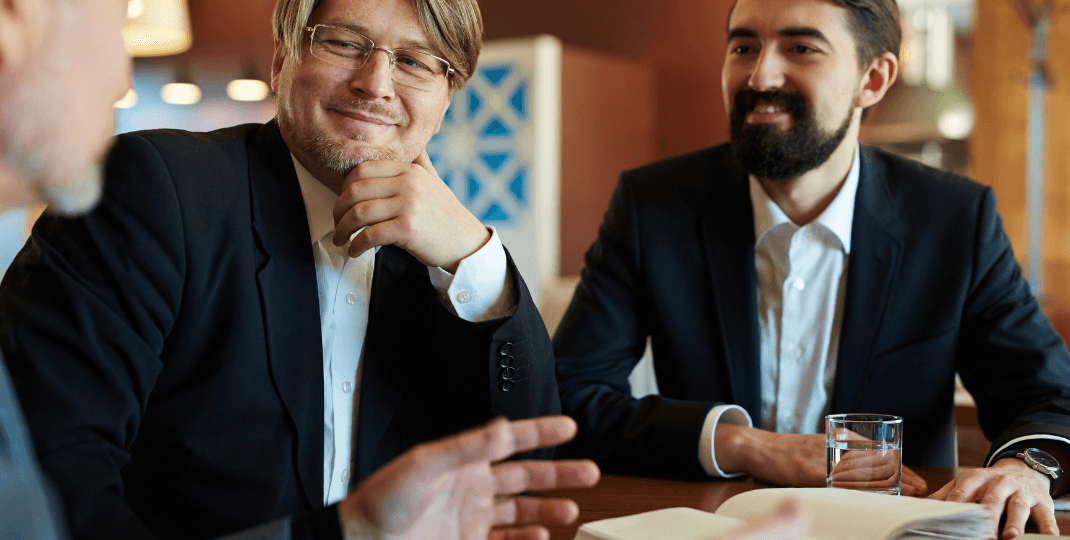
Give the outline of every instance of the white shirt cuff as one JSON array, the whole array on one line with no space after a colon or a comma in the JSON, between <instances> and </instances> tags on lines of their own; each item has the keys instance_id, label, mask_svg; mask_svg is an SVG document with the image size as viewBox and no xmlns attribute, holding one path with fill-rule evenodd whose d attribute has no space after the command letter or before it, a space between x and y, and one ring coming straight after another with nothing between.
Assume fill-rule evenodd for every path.
<instances>
[{"instance_id":1,"label":"white shirt cuff","mask_svg":"<svg viewBox=\"0 0 1070 540\"><path fill-rule=\"evenodd\" d=\"M1001 452L1012 445L1025 441L1038 440L1052 440L1070 444L1070 440L1058 436L1046 434L1039 434L1027 436L1019 437L1011 440L1006 443L993 452L989 460L985 463L985 467L993 466L992 459Z\"/></svg>"},{"instance_id":2,"label":"white shirt cuff","mask_svg":"<svg viewBox=\"0 0 1070 540\"><path fill-rule=\"evenodd\" d=\"M721 405L714 408L709 412L703 425L699 446L699 459L706 472L711 476L725 478L734 478L746 474L742 472L727 473L721 470L716 461L714 443L714 434L717 425L722 422L732 425L737 425L753 427L751 418L745 409L737 405Z\"/></svg>"},{"instance_id":3,"label":"white shirt cuff","mask_svg":"<svg viewBox=\"0 0 1070 540\"><path fill-rule=\"evenodd\" d=\"M493 234L484 246L460 262L456 274L452 274L439 267L427 267L431 282L447 307L460 318L472 322L490 320L511 315L516 307L515 283L507 273L507 264L504 248L494 227L488 227Z\"/></svg>"}]
</instances>

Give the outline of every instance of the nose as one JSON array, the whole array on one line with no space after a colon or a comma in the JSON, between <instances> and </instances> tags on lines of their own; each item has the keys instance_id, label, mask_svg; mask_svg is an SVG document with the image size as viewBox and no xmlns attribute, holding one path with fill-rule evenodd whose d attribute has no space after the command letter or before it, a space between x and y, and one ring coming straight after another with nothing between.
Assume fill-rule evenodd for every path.
<instances>
[{"instance_id":1,"label":"nose","mask_svg":"<svg viewBox=\"0 0 1070 540\"><path fill-rule=\"evenodd\" d=\"M392 79L392 67L391 55L384 50L376 48L372 50L366 64L361 68L353 71L353 76L350 82L350 89L368 99L391 98L394 94L394 87Z\"/></svg>"},{"instance_id":2,"label":"nose","mask_svg":"<svg viewBox=\"0 0 1070 540\"><path fill-rule=\"evenodd\" d=\"M754 65L748 84L751 89L761 92L778 89L783 87L785 81L783 60L777 51L770 47L765 47L759 54L757 61Z\"/></svg>"}]
</instances>

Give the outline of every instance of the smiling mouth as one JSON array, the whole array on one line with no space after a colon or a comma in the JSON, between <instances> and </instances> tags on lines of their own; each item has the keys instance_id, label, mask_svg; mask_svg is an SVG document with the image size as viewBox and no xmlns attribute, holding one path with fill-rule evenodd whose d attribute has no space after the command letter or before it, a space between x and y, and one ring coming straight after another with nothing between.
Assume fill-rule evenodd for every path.
<instances>
[{"instance_id":1,"label":"smiling mouth","mask_svg":"<svg viewBox=\"0 0 1070 540\"><path fill-rule=\"evenodd\" d=\"M352 111L334 110L339 114L349 119L361 122L387 127L397 125L398 122L392 119L380 115L372 114L361 111Z\"/></svg>"}]
</instances>

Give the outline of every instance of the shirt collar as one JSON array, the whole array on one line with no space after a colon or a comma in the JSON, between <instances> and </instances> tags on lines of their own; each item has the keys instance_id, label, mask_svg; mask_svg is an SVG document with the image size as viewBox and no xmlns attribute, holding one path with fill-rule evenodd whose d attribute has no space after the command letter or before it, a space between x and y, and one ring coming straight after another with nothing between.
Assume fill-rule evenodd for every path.
<instances>
[{"instance_id":1,"label":"shirt collar","mask_svg":"<svg viewBox=\"0 0 1070 540\"><path fill-rule=\"evenodd\" d=\"M839 192L832 202L814 221L830 231L838 238L846 254L850 253L854 209L860 175L860 146L856 143L855 153L849 173ZM771 200L765 191L754 177L750 175L749 183L754 219L755 240L757 244L765 232L774 227L791 221L775 202ZM795 228L799 227L792 223Z\"/></svg>"},{"instance_id":2,"label":"shirt collar","mask_svg":"<svg viewBox=\"0 0 1070 540\"><path fill-rule=\"evenodd\" d=\"M295 167L305 207L310 234L310 242L314 244L328 234L333 233L335 226L333 215L333 208L338 198L336 194L315 178L291 153L291 157Z\"/></svg>"}]
</instances>

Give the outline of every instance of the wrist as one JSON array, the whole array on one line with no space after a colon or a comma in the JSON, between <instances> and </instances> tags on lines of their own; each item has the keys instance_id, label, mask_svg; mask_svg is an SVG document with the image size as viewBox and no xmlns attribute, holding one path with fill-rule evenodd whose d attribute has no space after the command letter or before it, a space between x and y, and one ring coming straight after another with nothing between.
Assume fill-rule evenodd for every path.
<instances>
[{"instance_id":1,"label":"wrist","mask_svg":"<svg viewBox=\"0 0 1070 540\"><path fill-rule=\"evenodd\" d=\"M452 275L456 275L461 262L476 253L488 243L492 237L492 233L490 229L484 227L480 224L480 232L472 231L471 240L465 243L465 248L461 250L462 255L457 259L446 265L441 266L441 268Z\"/></svg>"},{"instance_id":2,"label":"wrist","mask_svg":"<svg viewBox=\"0 0 1070 540\"><path fill-rule=\"evenodd\" d=\"M716 428L714 434L714 448L716 453L715 458L720 469L726 473L734 473L741 472L749 474L752 469L749 460L753 453L756 445L750 433L756 430L747 426L727 424L719 424Z\"/></svg>"}]
</instances>

